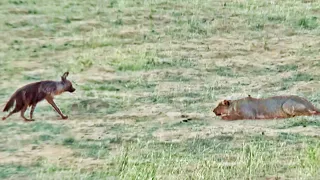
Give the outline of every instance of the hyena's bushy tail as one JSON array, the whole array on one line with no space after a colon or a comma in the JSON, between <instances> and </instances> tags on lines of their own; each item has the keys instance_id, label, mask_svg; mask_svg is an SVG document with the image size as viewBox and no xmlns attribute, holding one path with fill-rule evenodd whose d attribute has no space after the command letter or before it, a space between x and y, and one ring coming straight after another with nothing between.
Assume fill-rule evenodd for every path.
<instances>
[{"instance_id":1,"label":"hyena's bushy tail","mask_svg":"<svg viewBox=\"0 0 320 180\"><path fill-rule=\"evenodd\" d=\"M12 96L11 97L5 106L3 110L3 112L9 111L10 108L13 107L14 103L16 99L16 94L15 94Z\"/></svg>"}]
</instances>

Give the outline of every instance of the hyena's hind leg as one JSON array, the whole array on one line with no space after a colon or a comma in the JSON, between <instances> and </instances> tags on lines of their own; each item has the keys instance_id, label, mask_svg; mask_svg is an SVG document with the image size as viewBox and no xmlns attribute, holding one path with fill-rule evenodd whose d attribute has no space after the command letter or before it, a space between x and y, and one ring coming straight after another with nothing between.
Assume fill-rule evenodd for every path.
<instances>
[{"instance_id":1,"label":"hyena's hind leg","mask_svg":"<svg viewBox=\"0 0 320 180\"><path fill-rule=\"evenodd\" d=\"M16 101L14 108L8 115L2 118L2 120L6 120L8 118L12 115L18 112L22 109L23 104L19 101Z\"/></svg>"},{"instance_id":2,"label":"hyena's hind leg","mask_svg":"<svg viewBox=\"0 0 320 180\"><path fill-rule=\"evenodd\" d=\"M14 110L10 112L7 116L3 117L2 116L2 120L5 120L11 116L11 115L20 111L20 109L16 106Z\"/></svg>"},{"instance_id":3,"label":"hyena's hind leg","mask_svg":"<svg viewBox=\"0 0 320 180\"><path fill-rule=\"evenodd\" d=\"M20 116L25 120L23 121L30 122L28 121L33 121L35 120L29 119L27 119L24 115L24 114L27 109L28 105L26 103L22 109L21 108L21 112Z\"/></svg>"},{"instance_id":4,"label":"hyena's hind leg","mask_svg":"<svg viewBox=\"0 0 320 180\"><path fill-rule=\"evenodd\" d=\"M296 116L309 116L314 114L313 110L309 108L304 104L290 99L286 101L282 106L283 111L289 115L293 117Z\"/></svg>"},{"instance_id":5,"label":"hyena's hind leg","mask_svg":"<svg viewBox=\"0 0 320 180\"><path fill-rule=\"evenodd\" d=\"M28 121L33 121L35 120L29 119L27 119L24 115L29 105L30 101L30 99L27 99L26 92L27 91L23 91L22 93L23 107L21 110L21 114L19 115L25 120L23 121L30 122Z\"/></svg>"}]
</instances>

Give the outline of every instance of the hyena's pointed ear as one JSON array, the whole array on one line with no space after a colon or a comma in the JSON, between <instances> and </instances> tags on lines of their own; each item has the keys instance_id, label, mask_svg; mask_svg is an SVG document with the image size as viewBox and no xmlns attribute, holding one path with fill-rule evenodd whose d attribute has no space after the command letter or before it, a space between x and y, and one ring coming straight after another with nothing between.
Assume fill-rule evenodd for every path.
<instances>
[{"instance_id":1,"label":"hyena's pointed ear","mask_svg":"<svg viewBox=\"0 0 320 180\"><path fill-rule=\"evenodd\" d=\"M66 79L69 74L69 72L65 72L61 77L62 81L66 80Z\"/></svg>"}]
</instances>

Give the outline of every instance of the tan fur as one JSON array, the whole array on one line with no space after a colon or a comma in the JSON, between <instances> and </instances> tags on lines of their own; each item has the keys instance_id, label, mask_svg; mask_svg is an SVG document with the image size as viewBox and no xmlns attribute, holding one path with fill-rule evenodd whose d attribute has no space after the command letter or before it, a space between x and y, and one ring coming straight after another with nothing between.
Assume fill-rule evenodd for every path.
<instances>
[{"instance_id":1,"label":"tan fur","mask_svg":"<svg viewBox=\"0 0 320 180\"><path fill-rule=\"evenodd\" d=\"M213 110L213 111L217 116L221 116L222 119L227 120L253 119L270 119L289 118L297 116L303 116L320 115L320 110L313 106L309 101L304 98L297 96L293 95L287 96L275 96L262 99L253 98L249 95L248 97L236 100L224 100L219 103Z\"/></svg>"},{"instance_id":2,"label":"tan fur","mask_svg":"<svg viewBox=\"0 0 320 180\"><path fill-rule=\"evenodd\" d=\"M59 95L63 93L65 88L64 87L62 84L58 84L57 86L57 90L56 91L51 93L52 98L53 97L57 95Z\"/></svg>"}]
</instances>

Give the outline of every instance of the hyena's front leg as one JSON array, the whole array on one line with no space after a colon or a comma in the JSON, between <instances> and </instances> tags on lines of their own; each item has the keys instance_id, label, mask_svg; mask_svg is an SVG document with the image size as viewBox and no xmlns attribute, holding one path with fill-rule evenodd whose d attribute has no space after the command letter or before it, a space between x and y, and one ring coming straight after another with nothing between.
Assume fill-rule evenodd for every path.
<instances>
[{"instance_id":1,"label":"hyena's front leg","mask_svg":"<svg viewBox=\"0 0 320 180\"><path fill-rule=\"evenodd\" d=\"M33 114L36 107L36 104L34 104L31 106L30 114L30 118L32 121Z\"/></svg>"},{"instance_id":2,"label":"hyena's front leg","mask_svg":"<svg viewBox=\"0 0 320 180\"><path fill-rule=\"evenodd\" d=\"M53 100L53 98L49 95L44 99L46 99L48 103L52 105L52 106L59 114L62 118L62 119L66 119L69 117L62 114L62 113Z\"/></svg>"}]
</instances>

